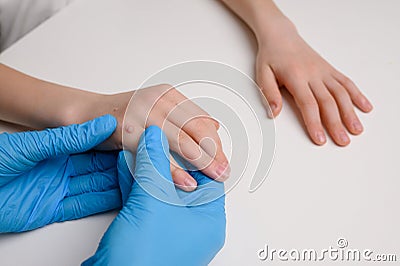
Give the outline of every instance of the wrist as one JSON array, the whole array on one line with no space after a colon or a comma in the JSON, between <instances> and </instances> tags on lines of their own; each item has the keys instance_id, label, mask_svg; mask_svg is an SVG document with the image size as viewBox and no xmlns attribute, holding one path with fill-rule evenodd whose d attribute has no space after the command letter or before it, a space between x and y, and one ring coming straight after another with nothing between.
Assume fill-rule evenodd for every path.
<instances>
[{"instance_id":1,"label":"wrist","mask_svg":"<svg viewBox=\"0 0 400 266\"><path fill-rule=\"evenodd\" d=\"M103 95L101 103L100 111L101 115L106 114L110 114L114 116L117 120L117 127L113 134L108 141L107 141L98 148L102 149L106 149L119 150L123 148L122 141L122 128L126 110L134 91L127 92L110 95Z\"/></svg>"},{"instance_id":2,"label":"wrist","mask_svg":"<svg viewBox=\"0 0 400 266\"><path fill-rule=\"evenodd\" d=\"M122 129L124 116L129 103L134 91L127 92L109 95L100 95L98 101L94 100L92 103L92 107L90 111L94 113L96 117L107 114L113 115L117 120L117 128L109 139L101 145L97 147L98 149L111 150L118 150L122 149Z\"/></svg>"},{"instance_id":3,"label":"wrist","mask_svg":"<svg viewBox=\"0 0 400 266\"><path fill-rule=\"evenodd\" d=\"M294 35L298 34L297 30L294 24L284 15L281 13L270 16L267 16L257 19L253 31L256 37L259 48L260 47L269 43L270 42L275 40L278 36L281 41L283 36L289 38Z\"/></svg>"},{"instance_id":4,"label":"wrist","mask_svg":"<svg viewBox=\"0 0 400 266\"><path fill-rule=\"evenodd\" d=\"M60 108L60 112L58 125L67 125L81 123L101 116L107 114L113 115L117 120L117 128L108 140L101 144L96 148L103 150L115 150L122 149L122 126L125 112L133 92L134 91L109 95L80 91L80 95L76 95L76 97L62 108Z\"/></svg>"}]
</instances>

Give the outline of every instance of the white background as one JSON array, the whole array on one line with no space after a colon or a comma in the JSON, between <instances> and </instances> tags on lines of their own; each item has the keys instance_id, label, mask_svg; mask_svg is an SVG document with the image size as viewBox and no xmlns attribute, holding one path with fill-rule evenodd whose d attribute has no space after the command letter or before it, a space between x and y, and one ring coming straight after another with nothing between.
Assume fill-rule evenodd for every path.
<instances>
[{"instance_id":1,"label":"white background","mask_svg":"<svg viewBox=\"0 0 400 266\"><path fill-rule=\"evenodd\" d=\"M246 177L227 197L227 243L212 265L281 265L277 262L259 262L256 252L266 244L272 248L323 249L335 245L338 237L346 237L350 248L371 249L378 253L400 254L399 176L398 169L400 144L399 135L400 36L399 1L357 0L330 1L326 0L306 0L300 1L280 0L276 2L294 22L305 39L330 62L352 78L372 101L376 109L369 115L360 114L366 132L359 137L353 137L350 147L340 148L330 142L322 147L314 146L307 137L290 97L285 97L284 109L276 122L277 147L274 164L267 180L259 190L251 194L247 190L250 177ZM214 60L229 64L252 76L256 49L252 35L241 22L216 1L195 1L173 0L166 1L86 0L74 3L25 37L1 55L1 62L40 78L97 92L112 93L136 88L148 77L166 66L188 60ZM106 214L76 221L51 225L39 230L22 234L0 236L0 265L77 265L95 251L98 242L115 214ZM252 105L261 104L252 93ZM321 262L317 265L337 265L338 263ZM343 263L347 265L368 265L365 263ZM284 265L305 265L305 261ZM395 265L396 263L377 263L377 265ZM3 130L13 130L4 124Z\"/></svg>"}]
</instances>

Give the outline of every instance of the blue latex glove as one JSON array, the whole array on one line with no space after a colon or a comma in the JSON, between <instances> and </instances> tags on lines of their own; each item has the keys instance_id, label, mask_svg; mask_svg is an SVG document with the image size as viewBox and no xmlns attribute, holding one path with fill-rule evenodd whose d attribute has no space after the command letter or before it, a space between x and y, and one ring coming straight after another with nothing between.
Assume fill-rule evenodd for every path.
<instances>
[{"instance_id":1,"label":"blue latex glove","mask_svg":"<svg viewBox=\"0 0 400 266\"><path fill-rule=\"evenodd\" d=\"M225 202L223 183L214 182L199 171L190 172L200 185L195 192L184 192L175 188L171 178L168 147L168 143L165 136L157 126L150 126L140 138L136 158L135 179L130 193L123 208L108 229L101 241L95 255L83 263L83 265L112 265L121 266L130 265L151 266L164 265L168 266L185 265L207 265L224 245L226 223L224 206ZM132 156L126 152L121 152L118 159L118 172L123 184L129 183L132 178L126 162L132 164ZM157 199L154 195L170 202L181 203L181 206L168 203ZM210 200L210 203L200 204Z\"/></svg>"},{"instance_id":2,"label":"blue latex glove","mask_svg":"<svg viewBox=\"0 0 400 266\"><path fill-rule=\"evenodd\" d=\"M74 219L117 208L122 205L118 187L117 170L117 153L101 153L93 152L78 154L89 150L106 140L114 132L117 123L115 118L110 115L106 115L85 123L41 131L35 131L9 134L5 133L0 135L0 232L18 232L36 229L51 223Z\"/></svg>"}]
</instances>

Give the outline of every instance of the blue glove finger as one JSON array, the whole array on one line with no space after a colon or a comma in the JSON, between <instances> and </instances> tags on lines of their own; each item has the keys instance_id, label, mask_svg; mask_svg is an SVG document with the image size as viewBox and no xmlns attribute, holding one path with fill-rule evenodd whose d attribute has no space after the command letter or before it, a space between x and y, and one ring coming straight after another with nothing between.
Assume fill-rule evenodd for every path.
<instances>
[{"instance_id":1,"label":"blue glove finger","mask_svg":"<svg viewBox=\"0 0 400 266\"><path fill-rule=\"evenodd\" d=\"M108 191L88 193L70 197L66 197L61 203L61 205L56 214L52 222L60 222L64 221L77 219L89 216L95 214L117 209L122 207L121 202L121 197L119 189L113 189Z\"/></svg>"},{"instance_id":2,"label":"blue glove finger","mask_svg":"<svg viewBox=\"0 0 400 266\"><path fill-rule=\"evenodd\" d=\"M166 137L160 128L156 126L149 126L141 136L139 142L136 157L136 165L134 174L135 182L134 187L136 183L149 194L160 200L172 203L176 202L179 199L173 182L170 170L169 151L169 145Z\"/></svg>"},{"instance_id":3,"label":"blue glove finger","mask_svg":"<svg viewBox=\"0 0 400 266\"><path fill-rule=\"evenodd\" d=\"M70 159L73 164L75 172L74 176L75 175L82 175L91 173L96 172L101 172L107 170L111 168L115 168L117 164L117 152L88 152L81 154L76 154L71 156Z\"/></svg>"},{"instance_id":4,"label":"blue glove finger","mask_svg":"<svg viewBox=\"0 0 400 266\"><path fill-rule=\"evenodd\" d=\"M197 189L192 192L186 192L178 189L178 194L186 206L191 206L208 205L207 209L214 206L224 207L224 183L216 181L211 179L205 175L200 171L189 171L192 177L197 181L198 185Z\"/></svg>"},{"instance_id":5,"label":"blue glove finger","mask_svg":"<svg viewBox=\"0 0 400 266\"><path fill-rule=\"evenodd\" d=\"M128 151L121 151L118 156L118 162L117 166L118 172L118 178L119 186L121 193L122 200L122 204L125 205L126 202L132 189L132 185L134 181L131 172L130 165L132 168L133 162L133 154Z\"/></svg>"},{"instance_id":6,"label":"blue glove finger","mask_svg":"<svg viewBox=\"0 0 400 266\"><path fill-rule=\"evenodd\" d=\"M78 124L40 131L26 132L10 134L8 136L9 142L14 148L14 157L22 154L28 163L37 162L60 155L64 155L84 152L92 148L105 141L114 131L117 125L116 119L110 115L105 115L82 124Z\"/></svg>"},{"instance_id":7,"label":"blue glove finger","mask_svg":"<svg viewBox=\"0 0 400 266\"><path fill-rule=\"evenodd\" d=\"M116 168L112 168L102 172L98 172L77 176L71 178L68 187L68 191L66 195L67 197L93 192L101 192L113 189L118 188L117 173Z\"/></svg>"}]
</instances>

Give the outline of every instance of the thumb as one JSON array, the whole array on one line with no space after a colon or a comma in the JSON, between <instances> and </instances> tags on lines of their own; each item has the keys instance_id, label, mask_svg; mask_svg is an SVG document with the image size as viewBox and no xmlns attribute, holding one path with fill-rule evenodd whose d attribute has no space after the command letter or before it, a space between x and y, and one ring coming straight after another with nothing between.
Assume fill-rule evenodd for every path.
<instances>
[{"instance_id":1,"label":"thumb","mask_svg":"<svg viewBox=\"0 0 400 266\"><path fill-rule=\"evenodd\" d=\"M136 157L136 163L134 177L137 184L147 193L160 200L167 202L176 201L177 197L175 186L173 182L170 170L169 151L169 147L167 139L165 135L159 127L155 126L149 126L141 136L139 142ZM133 186L134 190L140 188Z\"/></svg>"},{"instance_id":2,"label":"thumb","mask_svg":"<svg viewBox=\"0 0 400 266\"><path fill-rule=\"evenodd\" d=\"M84 123L40 131L18 133L10 135L10 141L13 141L12 145L24 155L26 159L34 162L38 162L49 158L64 155L84 152L91 149L106 140L114 132L117 125L116 119L110 115L105 115Z\"/></svg>"},{"instance_id":3,"label":"thumb","mask_svg":"<svg viewBox=\"0 0 400 266\"><path fill-rule=\"evenodd\" d=\"M280 112L282 108L282 98L276 78L272 70L269 66L258 66L256 75L257 83L259 86L269 105L266 107L270 118L276 117Z\"/></svg>"}]
</instances>

